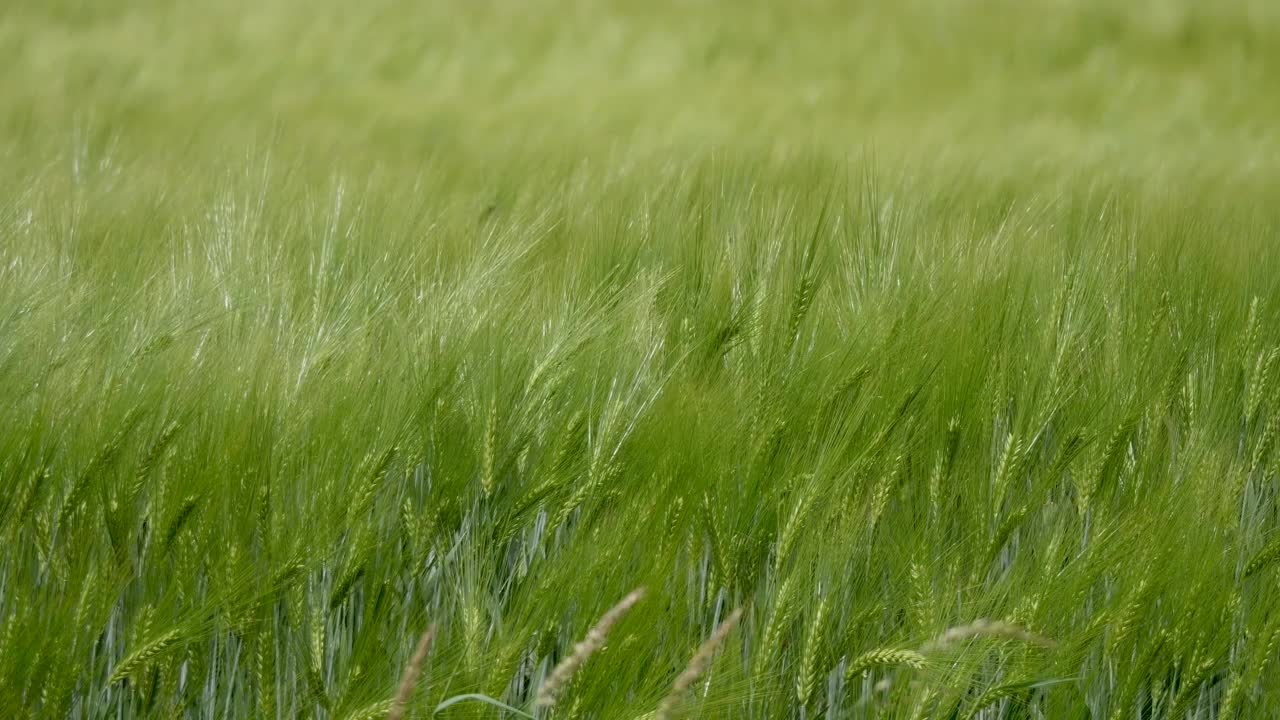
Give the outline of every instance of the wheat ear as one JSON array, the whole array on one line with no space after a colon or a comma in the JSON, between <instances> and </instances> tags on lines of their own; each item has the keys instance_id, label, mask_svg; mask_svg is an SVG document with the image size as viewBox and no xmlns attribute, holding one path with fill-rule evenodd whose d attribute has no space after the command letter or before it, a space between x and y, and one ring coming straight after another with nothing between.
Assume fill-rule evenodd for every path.
<instances>
[{"instance_id":1,"label":"wheat ear","mask_svg":"<svg viewBox=\"0 0 1280 720\"><path fill-rule=\"evenodd\" d=\"M733 611L720 625L708 640L701 645L684 671L677 677L669 694L661 703L655 716L655 720L669 720L680 703L684 693L705 670L710 663L715 653L740 620L743 611L739 608Z\"/></svg>"},{"instance_id":2,"label":"wheat ear","mask_svg":"<svg viewBox=\"0 0 1280 720\"><path fill-rule=\"evenodd\" d=\"M388 714L388 720L401 720L404 716L406 707L429 651L435 634L436 627L432 624L422 635L417 645L414 653L402 676L397 692Z\"/></svg>"},{"instance_id":3,"label":"wheat ear","mask_svg":"<svg viewBox=\"0 0 1280 720\"><path fill-rule=\"evenodd\" d=\"M579 667L588 659L591 654L604 645L609 631L631 607L644 596L644 588L638 588L630 593L606 613L588 633L584 639L575 645L572 653L558 664L540 686L535 702L538 707L549 707L554 705L559 696Z\"/></svg>"},{"instance_id":4,"label":"wheat ear","mask_svg":"<svg viewBox=\"0 0 1280 720\"><path fill-rule=\"evenodd\" d=\"M924 653L944 649L958 642L978 636L987 636L1015 640L1051 649L1056 647L1057 643L1050 639L1036 634L1020 626L1001 620L992 621L985 619L979 619L968 625L956 626L948 629L921 648Z\"/></svg>"}]
</instances>

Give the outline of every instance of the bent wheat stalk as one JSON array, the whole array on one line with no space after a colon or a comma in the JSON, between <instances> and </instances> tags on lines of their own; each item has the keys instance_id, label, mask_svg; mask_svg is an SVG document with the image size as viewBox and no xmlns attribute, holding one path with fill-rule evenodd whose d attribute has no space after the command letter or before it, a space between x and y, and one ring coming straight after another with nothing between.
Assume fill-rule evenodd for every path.
<instances>
[{"instance_id":1,"label":"bent wheat stalk","mask_svg":"<svg viewBox=\"0 0 1280 720\"><path fill-rule=\"evenodd\" d=\"M604 645L609 631L631 607L644 596L644 588L638 588L630 593L602 617L582 641L576 644L572 653L558 664L544 681L538 691L535 702L538 707L550 707L554 704L577 670L595 651Z\"/></svg>"},{"instance_id":2,"label":"bent wheat stalk","mask_svg":"<svg viewBox=\"0 0 1280 720\"><path fill-rule=\"evenodd\" d=\"M944 649L958 642L979 636L985 636L1015 640L1049 649L1057 648L1057 642L1036 634L1020 626L1001 620L993 621L981 618L970 624L952 627L923 646L920 650L925 653Z\"/></svg>"},{"instance_id":3,"label":"bent wheat stalk","mask_svg":"<svg viewBox=\"0 0 1280 720\"><path fill-rule=\"evenodd\" d=\"M436 629L433 623L422 635L417 645L414 653L402 676L397 692L388 714L388 720L401 720L404 716L408 702L430 649Z\"/></svg>"},{"instance_id":4,"label":"bent wheat stalk","mask_svg":"<svg viewBox=\"0 0 1280 720\"><path fill-rule=\"evenodd\" d=\"M699 648L684 671L677 677L669 694L660 704L653 720L670 720L681 701L684 694L692 684L708 667L716 652L739 621L743 611L739 608L734 610Z\"/></svg>"}]
</instances>

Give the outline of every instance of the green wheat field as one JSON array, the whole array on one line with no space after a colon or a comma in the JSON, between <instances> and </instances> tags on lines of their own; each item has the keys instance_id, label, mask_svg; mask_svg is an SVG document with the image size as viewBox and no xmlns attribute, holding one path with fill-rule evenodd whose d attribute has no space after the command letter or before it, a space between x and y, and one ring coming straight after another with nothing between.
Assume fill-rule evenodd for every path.
<instances>
[{"instance_id":1,"label":"green wheat field","mask_svg":"<svg viewBox=\"0 0 1280 720\"><path fill-rule=\"evenodd\" d=\"M904 718L1178 719L1280 717L1280 4L1270 0L467 0L6 0L0 21L0 716L19 718L505 718L637 720Z\"/></svg>"}]
</instances>

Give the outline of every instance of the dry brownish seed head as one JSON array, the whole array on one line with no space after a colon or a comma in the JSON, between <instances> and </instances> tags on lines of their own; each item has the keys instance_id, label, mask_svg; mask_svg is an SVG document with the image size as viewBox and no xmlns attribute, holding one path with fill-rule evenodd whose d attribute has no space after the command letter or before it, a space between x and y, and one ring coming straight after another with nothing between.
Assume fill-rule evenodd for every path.
<instances>
[{"instance_id":1,"label":"dry brownish seed head","mask_svg":"<svg viewBox=\"0 0 1280 720\"><path fill-rule=\"evenodd\" d=\"M708 640L701 645L686 668L677 678L670 692L660 705L653 720L670 720L681 701L684 693L709 665L715 653L740 620L743 610L739 608L733 611L720 625Z\"/></svg>"},{"instance_id":2,"label":"dry brownish seed head","mask_svg":"<svg viewBox=\"0 0 1280 720\"><path fill-rule=\"evenodd\" d=\"M401 720L404 716L407 704L430 649L436 630L435 626L431 624L420 638L412 657L402 676L400 684L388 715L388 720Z\"/></svg>"},{"instance_id":3,"label":"dry brownish seed head","mask_svg":"<svg viewBox=\"0 0 1280 720\"><path fill-rule=\"evenodd\" d=\"M609 631L633 605L641 599L645 592L644 588L638 588L630 593L606 613L588 633L586 637L574 647L573 652L558 664L544 681L538 691L535 703L540 707L549 707L553 705L576 671L588 658L591 654L604 645Z\"/></svg>"}]
</instances>

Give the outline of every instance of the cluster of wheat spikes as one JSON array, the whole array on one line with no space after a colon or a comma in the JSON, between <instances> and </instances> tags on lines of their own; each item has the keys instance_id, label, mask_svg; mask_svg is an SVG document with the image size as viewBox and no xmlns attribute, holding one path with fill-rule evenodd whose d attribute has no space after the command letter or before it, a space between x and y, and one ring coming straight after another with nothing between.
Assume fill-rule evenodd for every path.
<instances>
[{"instance_id":1,"label":"cluster of wheat spikes","mask_svg":"<svg viewBox=\"0 0 1280 720\"><path fill-rule=\"evenodd\" d=\"M461 718L779 720L906 718L1173 720L1280 717L1280 13L1277 0L797 0L365 0L0 0L0 717L129 720Z\"/></svg>"},{"instance_id":2,"label":"cluster of wheat spikes","mask_svg":"<svg viewBox=\"0 0 1280 720\"><path fill-rule=\"evenodd\" d=\"M603 647L610 631L628 610L644 596L644 588L639 588L630 593L601 617L588 633L542 682L536 694L533 707L544 711L554 706L576 673L592 654ZM742 610L736 608L698 649L683 672L676 678L669 695L662 700L657 711L646 716L661 720L668 720L673 717L682 697L696 679L705 672L715 654L741 618ZM392 702L388 720L401 720L435 633L434 626L423 635L404 673L396 696ZM481 702L527 717L536 717L488 696L477 694L466 694L447 699L438 706L437 711L467 700Z\"/></svg>"}]
</instances>

